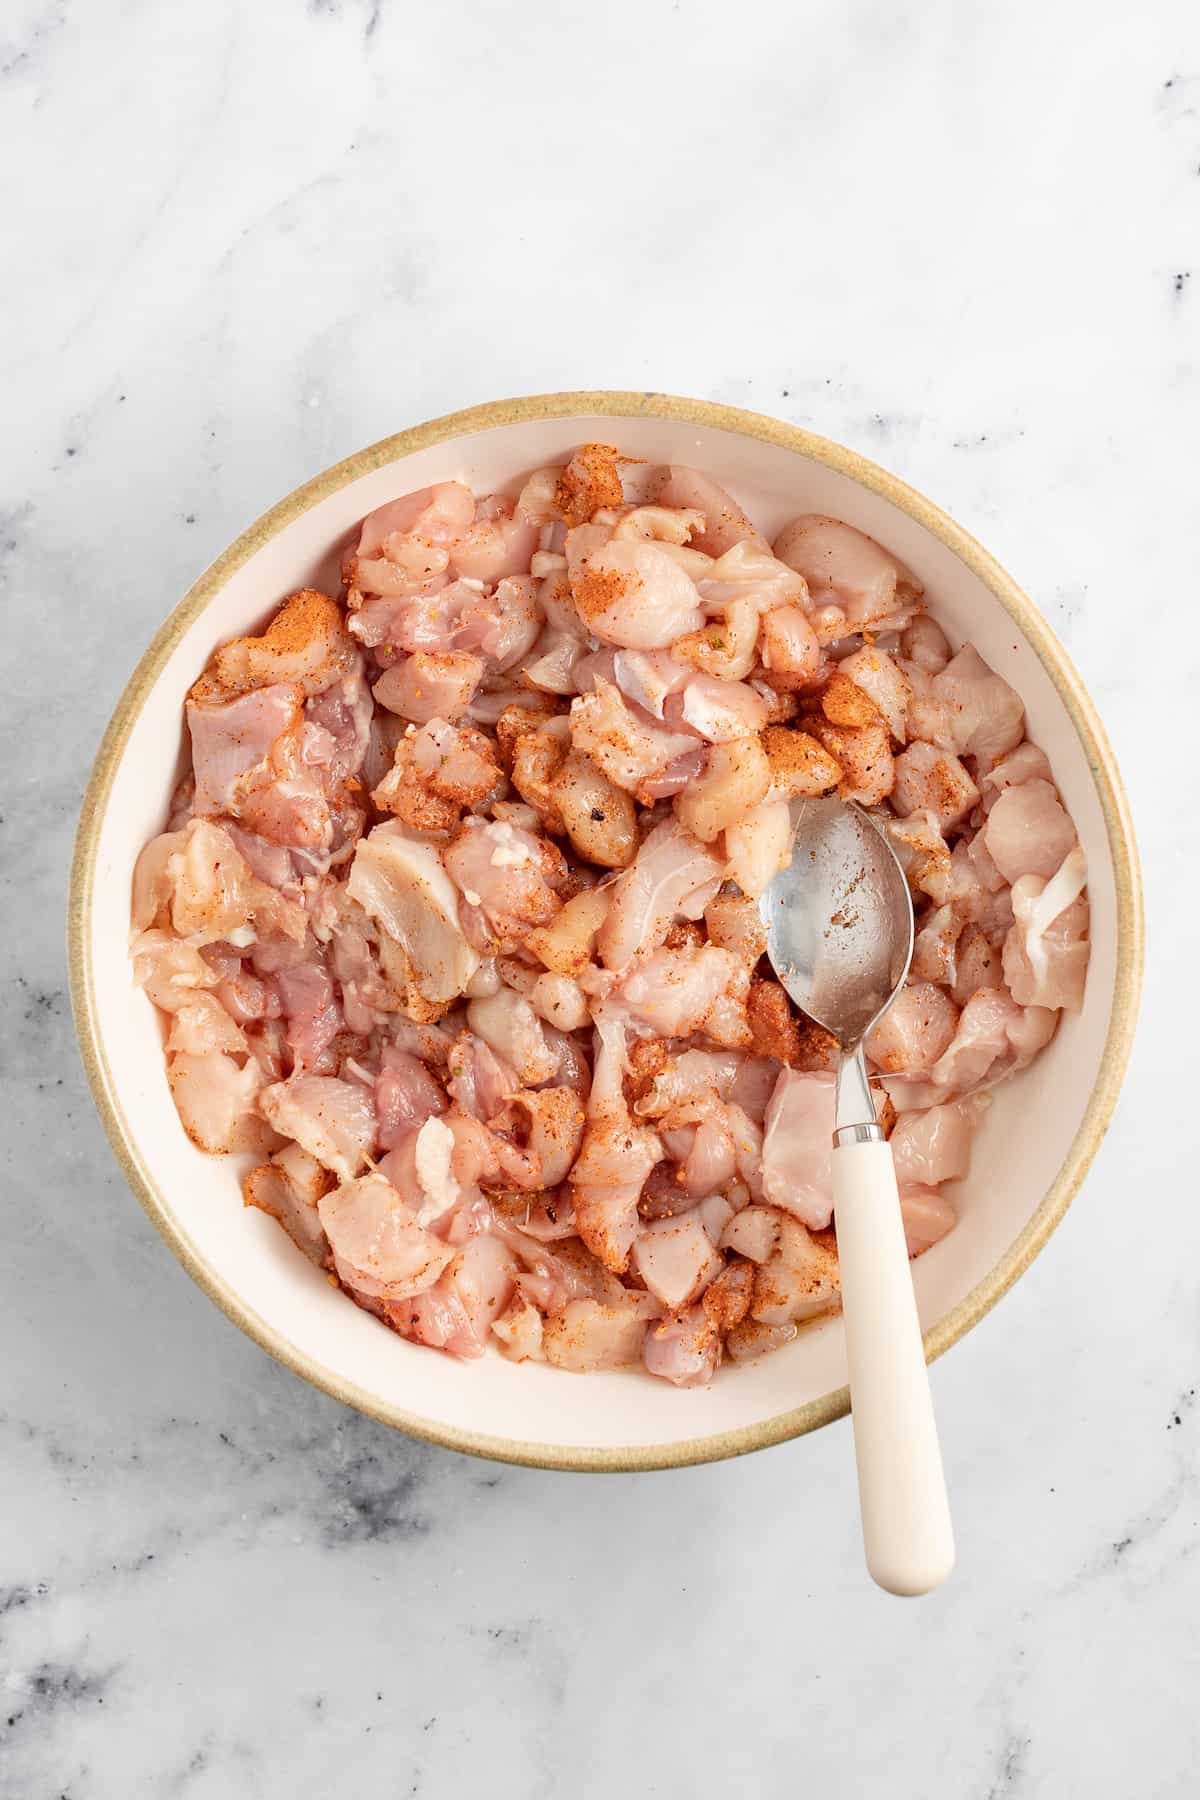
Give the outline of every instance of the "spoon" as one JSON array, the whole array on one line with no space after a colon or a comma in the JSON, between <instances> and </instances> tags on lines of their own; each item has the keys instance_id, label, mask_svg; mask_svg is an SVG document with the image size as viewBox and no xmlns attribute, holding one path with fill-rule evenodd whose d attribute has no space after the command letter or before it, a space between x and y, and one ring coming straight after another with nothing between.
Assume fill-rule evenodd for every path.
<instances>
[{"instance_id":1,"label":"spoon","mask_svg":"<svg viewBox=\"0 0 1200 1800\"><path fill-rule=\"evenodd\" d=\"M795 1004L832 1034L839 1044L832 1179L864 1546L868 1568L877 1584L896 1595L919 1595L946 1580L954 1564L953 1535L891 1152L878 1124L862 1044L904 983L913 951L913 903L901 866L883 834L859 808L832 798L801 800L790 864L775 877L760 901L772 965Z\"/></svg>"}]
</instances>

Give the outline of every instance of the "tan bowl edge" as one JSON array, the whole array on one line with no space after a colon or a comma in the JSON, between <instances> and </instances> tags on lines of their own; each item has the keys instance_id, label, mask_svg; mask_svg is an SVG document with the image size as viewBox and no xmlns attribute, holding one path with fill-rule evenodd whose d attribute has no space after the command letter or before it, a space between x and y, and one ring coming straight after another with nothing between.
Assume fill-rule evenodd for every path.
<instances>
[{"instance_id":1,"label":"tan bowl edge","mask_svg":"<svg viewBox=\"0 0 1200 1800\"><path fill-rule=\"evenodd\" d=\"M850 1405L846 1386L759 1424L701 1438L627 1449L564 1447L463 1432L389 1406L315 1362L272 1329L198 1254L140 1157L132 1129L119 1108L96 1017L89 949L89 921L101 819L122 749L148 693L179 638L233 572L293 519L353 479L405 454L478 431L537 418L582 416L661 417L743 434L790 449L845 473L898 506L938 538L982 580L1021 629L1053 681L1084 745L1103 811L1112 856L1117 908L1117 953L1112 1012L1096 1085L1082 1123L1056 1177L1029 1222L985 1279L924 1337L927 1359L939 1357L984 1316L1026 1269L1059 1224L1093 1160L1111 1119L1132 1047L1140 995L1144 948L1143 895L1131 816L1118 767L1094 705L1062 645L1033 603L982 546L931 501L877 465L836 443L769 417L716 403L651 393L601 391L529 396L493 402L432 420L365 448L304 484L255 522L202 574L155 635L125 687L101 743L83 800L69 884L68 933L70 992L83 1064L98 1113L118 1162L139 1201L187 1272L227 1316L279 1362L344 1403L412 1436L481 1457L537 1467L583 1471L633 1471L683 1466L735 1456L786 1441L842 1417Z\"/></svg>"}]
</instances>

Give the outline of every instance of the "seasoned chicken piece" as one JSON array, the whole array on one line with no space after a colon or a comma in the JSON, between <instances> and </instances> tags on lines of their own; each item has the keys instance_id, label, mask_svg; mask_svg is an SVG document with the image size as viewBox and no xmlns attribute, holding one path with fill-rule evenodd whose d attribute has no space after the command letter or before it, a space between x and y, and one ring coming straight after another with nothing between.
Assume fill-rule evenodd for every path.
<instances>
[{"instance_id":1,"label":"seasoned chicken piece","mask_svg":"<svg viewBox=\"0 0 1200 1800\"><path fill-rule=\"evenodd\" d=\"M465 714L484 674L485 666L482 657L463 651L418 651L389 666L374 685L373 694L379 704L408 720L419 723L435 720L457 721Z\"/></svg>"},{"instance_id":2,"label":"seasoned chicken piece","mask_svg":"<svg viewBox=\"0 0 1200 1800\"><path fill-rule=\"evenodd\" d=\"M904 817L921 812L944 833L961 822L979 801L979 790L957 756L922 740L911 743L895 760L895 778L890 797L895 811Z\"/></svg>"},{"instance_id":3,"label":"seasoned chicken piece","mask_svg":"<svg viewBox=\"0 0 1200 1800\"><path fill-rule=\"evenodd\" d=\"M216 652L212 666L217 685L226 693L237 694L281 683L298 685L306 695L315 695L342 677L358 658L340 608L333 599L315 590L305 589L288 596L262 636L234 639Z\"/></svg>"},{"instance_id":4,"label":"seasoned chicken piece","mask_svg":"<svg viewBox=\"0 0 1200 1800\"><path fill-rule=\"evenodd\" d=\"M942 989L925 980L910 980L866 1039L867 1052L876 1067L890 1074L918 1075L927 1073L951 1043L958 1020L958 1009Z\"/></svg>"},{"instance_id":5,"label":"seasoned chicken piece","mask_svg":"<svg viewBox=\"0 0 1200 1800\"><path fill-rule=\"evenodd\" d=\"M692 535L692 547L710 556L719 558L736 544L746 542L765 553L767 549L766 541L730 495L706 474L680 465L670 465L665 468L655 486L655 498L660 506L697 511L703 515L703 527Z\"/></svg>"},{"instance_id":6,"label":"seasoned chicken piece","mask_svg":"<svg viewBox=\"0 0 1200 1800\"><path fill-rule=\"evenodd\" d=\"M918 579L871 538L840 521L820 515L803 515L784 528L775 541L774 554L804 577L815 601L829 600L842 610L852 631L909 611L924 591Z\"/></svg>"},{"instance_id":7,"label":"seasoned chicken piece","mask_svg":"<svg viewBox=\"0 0 1200 1800\"><path fill-rule=\"evenodd\" d=\"M476 947L492 955L518 949L534 928L546 926L561 907L560 893L567 877L562 855L547 841L510 824L467 820L443 853L445 869L465 903L458 915Z\"/></svg>"},{"instance_id":8,"label":"seasoned chicken piece","mask_svg":"<svg viewBox=\"0 0 1200 1800\"><path fill-rule=\"evenodd\" d=\"M423 1000L440 1006L463 993L481 958L466 940L459 924L457 893L434 847L411 837L399 822L391 821L377 826L358 845L346 888L379 928L382 948L386 940L399 954L388 973L399 973Z\"/></svg>"}]
</instances>

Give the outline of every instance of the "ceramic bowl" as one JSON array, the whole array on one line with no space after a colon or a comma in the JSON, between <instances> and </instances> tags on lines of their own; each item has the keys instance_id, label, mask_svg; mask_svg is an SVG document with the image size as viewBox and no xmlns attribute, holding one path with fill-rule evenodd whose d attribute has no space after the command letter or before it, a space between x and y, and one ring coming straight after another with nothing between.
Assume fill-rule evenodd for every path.
<instances>
[{"instance_id":1,"label":"ceramic bowl","mask_svg":"<svg viewBox=\"0 0 1200 1800\"><path fill-rule=\"evenodd\" d=\"M957 1186L958 1226L913 1267L928 1355L938 1356L981 1318L1030 1263L1063 1215L1099 1144L1115 1104L1133 1034L1140 979L1142 928L1136 852L1118 771L1093 705L1065 653L1035 606L977 543L933 504L860 455L787 424L716 405L653 394L581 393L501 401L422 425L360 452L291 494L231 545L175 608L143 656L108 726L85 799L72 878L70 928L73 996L80 1042L96 1105L131 1186L187 1271L239 1326L289 1368L361 1411L412 1434L482 1455L555 1468L640 1469L704 1461L768 1446L838 1418L848 1408L843 1330L836 1317L808 1325L786 1349L748 1366L726 1366L708 1388L683 1392L633 1371L580 1376L492 1356L462 1364L401 1340L335 1290L267 1217L241 1205L239 1158L206 1157L185 1139L167 1089L158 1014L133 986L126 952L131 871L140 846L162 828L183 757L183 696L219 643L258 628L286 592L311 584L337 591L336 550L365 512L404 492L454 477L487 492L589 440L611 441L637 457L696 465L727 486L769 536L788 518L806 510L836 515L879 539L920 575L932 610L956 643L968 638L1025 699L1030 736L1046 750L1089 859L1092 949L1085 1003L1029 1071L1001 1088L976 1141L969 1178Z\"/></svg>"}]
</instances>

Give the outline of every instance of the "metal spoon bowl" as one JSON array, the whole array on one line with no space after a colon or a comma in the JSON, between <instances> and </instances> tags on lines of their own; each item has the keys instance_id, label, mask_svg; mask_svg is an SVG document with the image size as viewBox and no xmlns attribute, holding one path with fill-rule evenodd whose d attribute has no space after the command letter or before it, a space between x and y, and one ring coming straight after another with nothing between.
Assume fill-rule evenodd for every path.
<instances>
[{"instance_id":1,"label":"metal spoon bowl","mask_svg":"<svg viewBox=\"0 0 1200 1800\"><path fill-rule=\"evenodd\" d=\"M804 799L797 807L791 862L768 887L760 903L771 963L796 1004L834 1036L840 1047L833 1136L832 1181L865 1553L873 1579L893 1593L912 1595L927 1592L946 1578L955 1561L952 1529L904 1235L892 1154L875 1114L863 1042L904 984L913 951L914 919L907 879L888 841L863 810L835 799Z\"/></svg>"}]
</instances>

